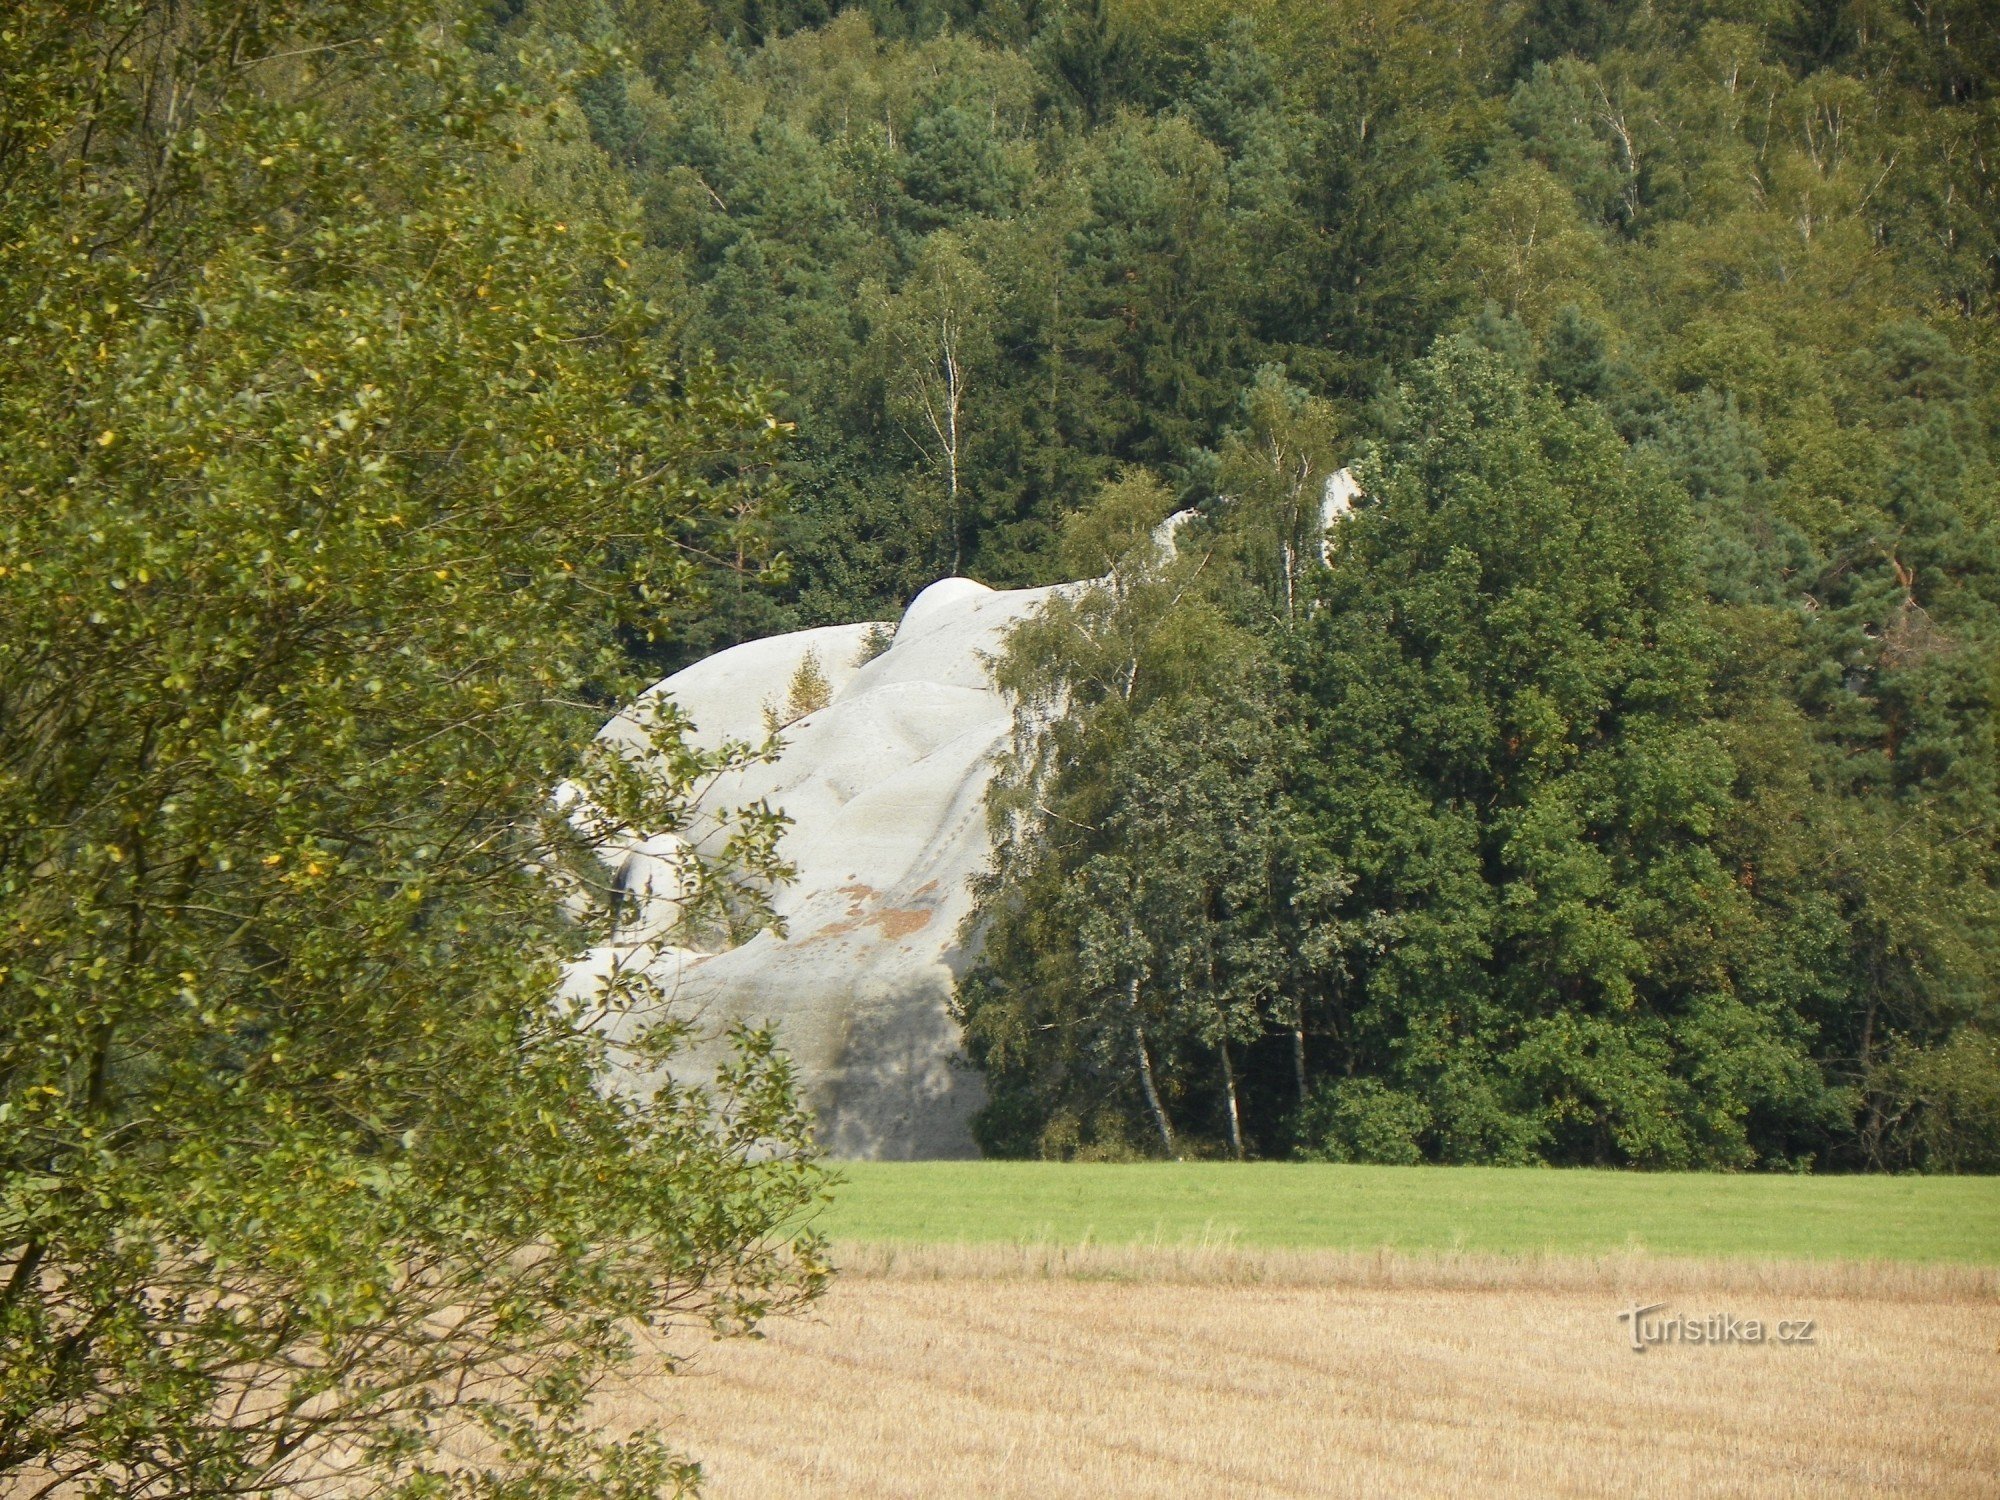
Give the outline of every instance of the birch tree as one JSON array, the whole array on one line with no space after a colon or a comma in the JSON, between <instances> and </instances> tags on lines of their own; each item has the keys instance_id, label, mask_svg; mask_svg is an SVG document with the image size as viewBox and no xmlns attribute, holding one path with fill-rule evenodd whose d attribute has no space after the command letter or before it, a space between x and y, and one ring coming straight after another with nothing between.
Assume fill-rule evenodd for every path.
<instances>
[{"instance_id":1,"label":"birch tree","mask_svg":"<svg viewBox=\"0 0 2000 1500\"><path fill-rule=\"evenodd\" d=\"M1270 621L1282 632L1289 632L1305 616L1313 594L1311 575L1320 570L1324 536L1323 513L1328 480L1340 467L1337 418L1329 401L1311 396L1288 380L1282 368L1262 367L1242 399L1244 423L1225 438L1217 456L1216 481L1229 511L1228 541L1252 584L1267 598Z\"/></svg>"},{"instance_id":2,"label":"birch tree","mask_svg":"<svg viewBox=\"0 0 2000 1500\"><path fill-rule=\"evenodd\" d=\"M965 464L971 421L969 393L977 365L989 356L991 288L983 271L954 236L938 234L926 241L919 265L901 289L883 302L881 331L886 403L890 420L930 468L940 496L941 563L951 575L962 570L966 522Z\"/></svg>"},{"instance_id":3,"label":"birch tree","mask_svg":"<svg viewBox=\"0 0 2000 1500\"><path fill-rule=\"evenodd\" d=\"M1112 483L1067 529L1065 552L1075 565L1109 564L1101 581L1052 602L1016 629L996 673L1017 708L1015 741L988 796L997 852L973 920L985 947L958 996L972 1045L997 1086L988 1139L996 1148L1047 1152L1118 1141L1126 1100L1166 1156L1188 1149L1175 1112L1188 1109L1238 1157L1246 1153L1236 1051L1263 1037L1284 969L1269 902L1283 899L1277 733L1257 707L1261 662L1254 641L1219 615L1200 586L1209 558L1196 546L1168 555L1151 537L1172 496L1141 470Z\"/></svg>"}]
</instances>

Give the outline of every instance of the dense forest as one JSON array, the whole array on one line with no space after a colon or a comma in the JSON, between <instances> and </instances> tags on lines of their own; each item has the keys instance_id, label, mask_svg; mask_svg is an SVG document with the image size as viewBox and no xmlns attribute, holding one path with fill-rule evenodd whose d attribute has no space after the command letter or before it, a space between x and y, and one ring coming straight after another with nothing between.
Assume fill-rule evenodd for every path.
<instances>
[{"instance_id":1,"label":"dense forest","mask_svg":"<svg viewBox=\"0 0 2000 1500\"><path fill-rule=\"evenodd\" d=\"M2000 564L1994 375L2000 364L2000 22L1986 5L1935 0L1665 0L1661 3L1119 3L837 6L529 0L495 10L488 46L545 48L589 71L561 189L628 203L673 342L769 379L796 435L700 620L638 648L667 665L752 633L895 613L918 586L953 571L1004 587L1116 566L1106 587L1022 633L1004 670L1024 731L993 799L999 852L979 920L984 956L960 988L970 1051L992 1088L981 1139L998 1154L1301 1153L1346 1159L1961 1170L2000 1166L2000 908L1995 895ZM1329 474L1351 465L1366 498L1323 547L1317 506ZM1180 508L1198 512L1172 563L1119 545Z\"/></svg>"}]
</instances>

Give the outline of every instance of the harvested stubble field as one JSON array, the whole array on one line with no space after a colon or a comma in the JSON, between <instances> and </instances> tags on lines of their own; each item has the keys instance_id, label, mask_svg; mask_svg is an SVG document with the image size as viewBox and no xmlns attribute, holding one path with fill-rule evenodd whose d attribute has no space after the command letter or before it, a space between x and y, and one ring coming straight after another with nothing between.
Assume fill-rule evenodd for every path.
<instances>
[{"instance_id":1,"label":"harvested stubble field","mask_svg":"<svg viewBox=\"0 0 2000 1500\"><path fill-rule=\"evenodd\" d=\"M1410 1255L1213 1248L847 1245L837 1284L812 1315L771 1325L765 1339L704 1344L678 1377L643 1373L613 1399L624 1419L660 1422L705 1463L716 1500L789 1497L1606 1496L1994 1496L2000 1488L2000 1271L1962 1265L1562 1256ZM1632 1348L1619 1308L1661 1301L1659 1316L1760 1318L1768 1342ZM1814 1319L1814 1342L1781 1346L1770 1335L1777 1319Z\"/></svg>"}]
</instances>

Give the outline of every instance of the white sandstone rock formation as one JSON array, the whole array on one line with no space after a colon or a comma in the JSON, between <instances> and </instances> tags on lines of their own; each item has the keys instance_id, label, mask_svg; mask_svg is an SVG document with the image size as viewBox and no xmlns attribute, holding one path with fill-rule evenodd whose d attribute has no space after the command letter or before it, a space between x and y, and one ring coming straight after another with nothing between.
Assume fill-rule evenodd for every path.
<instances>
[{"instance_id":1,"label":"white sandstone rock formation","mask_svg":"<svg viewBox=\"0 0 2000 1500\"><path fill-rule=\"evenodd\" d=\"M1364 498L1359 483L1347 467L1328 475L1324 485L1319 521L1321 541L1320 554L1322 563L1331 567L1334 542L1333 531L1340 521L1352 512L1357 501Z\"/></svg>"},{"instance_id":2,"label":"white sandstone rock formation","mask_svg":"<svg viewBox=\"0 0 2000 1500\"><path fill-rule=\"evenodd\" d=\"M1067 585L1001 592L961 577L928 586L908 607L885 650L868 655L882 626L866 623L795 632L731 647L662 681L601 731L601 737L640 753L653 703L670 698L692 723L698 746L766 739L771 714L785 718L795 675L810 657L827 685L826 704L782 727L783 748L775 759L717 779L702 804L719 814L762 798L792 819L780 851L798 872L773 903L787 929L717 953L674 946L678 852L716 836L714 825L627 839L605 850L631 914L617 937L572 968L567 987L587 996L614 967L639 966L717 1033L730 1020L770 1026L797 1066L830 1154L848 1158L935 1158L976 1155L967 1120L984 1098L980 1077L965 1065L948 1001L964 959L958 935L971 905L970 879L985 868L989 851L984 799L994 763L1012 732L1011 708L992 683L988 667L1010 626ZM1167 518L1153 532L1154 545L1169 555L1191 510ZM697 1048L682 1059L691 1079L709 1074L719 1057ZM1327 485L1328 524L1344 512L1353 483Z\"/></svg>"},{"instance_id":3,"label":"white sandstone rock formation","mask_svg":"<svg viewBox=\"0 0 2000 1500\"><path fill-rule=\"evenodd\" d=\"M931 1158L975 1155L967 1120L984 1097L979 1076L960 1062L959 1036L948 1010L971 879L989 856L983 799L994 757L1011 733L1010 707L990 682L987 665L1007 628L1050 595L1051 588L998 592L963 577L931 584L907 609L886 650L863 662L876 626L861 624L807 630L735 646L666 679L602 730L603 737L637 746L650 699L670 697L693 722L697 744L765 739L767 707L783 713L795 672L812 654L831 689L827 704L782 728L783 749L773 761L721 778L703 805L726 810L764 797L793 820L780 848L798 877L776 894L786 937L765 932L739 947L709 955L671 946L664 940L676 914L673 833L632 840L609 852L637 912L616 942L594 951L570 976L571 987L592 988L610 966L639 964L705 1021L769 1024L798 1066L830 1154L852 1158ZM696 1052L686 1063L693 1070L715 1061Z\"/></svg>"}]
</instances>

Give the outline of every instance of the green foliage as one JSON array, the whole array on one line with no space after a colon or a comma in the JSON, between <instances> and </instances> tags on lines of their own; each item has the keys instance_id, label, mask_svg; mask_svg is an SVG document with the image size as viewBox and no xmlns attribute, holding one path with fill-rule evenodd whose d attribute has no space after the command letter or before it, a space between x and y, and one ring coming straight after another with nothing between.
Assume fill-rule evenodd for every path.
<instances>
[{"instance_id":1,"label":"green foliage","mask_svg":"<svg viewBox=\"0 0 2000 1500\"><path fill-rule=\"evenodd\" d=\"M1089 1119L1082 1098L1132 1117L1142 1094L1172 1152L1171 1109L1221 1072L1228 1115L1196 1111L1212 1133L1252 1119L1265 1141L1344 1159L1548 1160L1674 1166L1782 1166L1827 1149L1937 1165L1984 1160L1980 985L1987 968L1990 884L1959 858L1949 787L1992 788L1980 718L1942 710L1970 738L1896 791L1895 756L1872 793L1824 736L1894 734L1869 716L1752 726L1771 710L1749 700L1804 663L1770 656L1743 683L1733 633L1796 605L1709 606L1699 588L1703 533L1689 490L1715 503L1717 483L1675 484L1687 450L1653 437L1629 445L1586 392L1628 383L1587 321L1570 314L1545 348L1552 387L1468 342L1444 342L1387 406L1384 442L1360 468L1370 503L1335 529L1304 615L1250 610L1285 666L1282 681L1209 668L1157 675L1151 699L1119 699L1105 644L1160 625L1159 598L1129 589L1086 625L1066 601L1019 631L1000 681L1021 696L1026 738L994 796L1003 827L983 958L962 989L969 1034L1021 1150L1036 1109ZM1222 508L1199 565L1183 563L1174 617L1201 622L1229 599L1272 597L1210 559L1271 553L1268 514L1234 501ZM1870 606L1886 672L1940 670L1926 611L1907 594ZM1207 826L1250 873L1208 880ZM1258 646L1199 625L1219 656L1254 661ZM1980 705L1984 665L1945 701ZM1801 645L1838 618L1825 607L1804 616ZM1234 722L1273 759L1247 758L1224 726ZM1890 889L1931 891L1921 911L1890 904ZM1338 1081L1307 1098L1308 1070L1332 1066ZM1801 824L1822 829L1816 862L1799 843ZM1283 1092L1305 1105L1285 1127ZM1235 439L1233 465L1261 447ZM1262 1101L1235 1097L1246 1075ZM1125 983L1124 1021L1108 1003Z\"/></svg>"},{"instance_id":2,"label":"green foliage","mask_svg":"<svg viewBox=\"0 0 2000 1500\"><path fill-rule=\"evenodd\" d=\"M894 627L881 623L875 623L870 626L864 637L855 665L864 665L887 651L892 644L896 633Z\"/></svg>"},{"instance_id":3,"label":"green foliage","mask_svg":"<svg viewBox=\"0 0 2000 1500\"><path fill-rule=\"evenodd\" d=\"M1389 1088L1376 1078L1363 1076L1321 1082L1300 1109L1296 1125L1297 1152L1303 1159L1408 1166L1424 1160L1419 1138L1432 1126L1432 1113L1419 1097Z\"/></svg>"},{"instance_id":4,"label":"green foliage","mask_svg":"<svg viewBox=\"0 0 2000 1500\"><path fill-rule=\"evenodd\" d=\"M1971 1030L1959 1030L1941 1045L1927 1048L1906 1045L1883 1068L1885 1132L1891 1152L1931 1170L1994 1174L2000 1165L2000 1061L1993 1038Z\"/></svg>"},{"instance_id":5,"label":"green foliage","mask_svg":"<svg viewBox=\"0 0 2000 1500\"><path fill-rule=\"evenodd\" d=\"M1992 35L1941 4L1908 18L1805 30L1789 6L1524 7L1154 3L1011 8L881 4L748 13L714 6L710 31L740 47L657 42L629 7L532 0L509 23L512 37L564 47L575 37L625 48L603 85L618 101L586 110L598 141L647 206L647 238L675 262L686 347L712 347L777 377L806 435L787 465L797 497L779 524L797 565L790 586L736 630L881 613L947 567L964 566L997 583L1046 581L1060 524L1117 463L1141 462L1178 477L1236 423L1238 394L1268 365L1353 415L1390 372L1491 301L1540 336L1571 306L1646 350L1645 364L1728 395L1820 389L1802 365L1861 345L1884 316L1990 318L1997 284L1993 101L1977 83ZM881 360L907 282L921 291L947 247L980 325L962 369L973 417L955 468L965 500L957 529L942 525L938 453L907 436L909 389Z\"/></svg>"},{"instance_id":6,"label":"green foliage","mask_svg":"<svg viewBox=\"0 0 2000 1500\"><path fill-rule=\"evenodd\" d=\"M661 781L587 746L601 704L633 687L617 632L651 632L698 599L707 564L759 493L782 431L756 390L662 354L621 225L539 195L534 171L566 159L563 80L542 78L539 98L462 46L449 14L367 3L165 6L80 0L11 18L0 107L0 1067L0 1475L100 1495L271 1493L329 1466L383 1494L642 1495L685 1488L695 1472L650 1434L606 1437L584 1419L594 1381L629 1353L635 1325L740 1328L813 1292L824 1272L800 1221L818 1183L786 1061L748 1033L713 1091L668 1084L647 1099L601 1087L609 1065L660 1066L686 1037L638 975L557 994L560 967L610 920L556 875L619 825L678 826L705 776L747 751L692 752L668 715L653 749ZM779 820L748 808L729 850L696 870L694 914L760 920ZM566 778L601 814L585 830L549 801Z\"/></svg>"},{"instance_id":7,"label":"green foliage","mask_svg":"<svg viewBox=\"0 0 2000 1500\"><path fill-rule=\"evenodd\" d=\"M788 682L787 697L782 708L773 703L767 703L764 714L767 731L772 734L827 706L831 699L831 688L817 651L807 651Z\"/></svg>"},{"instance_id":8,"label":"green foliage","mask_svg":"<svg viewBox=\"0 0 2000 1500\"><path fill-rule=\"evenodd\" d=\"M1153 533L1167 518L1172 506L1172 495L1155 474L1141 467L1125 470L1101 488L1091 505L1063 517L1059 556L1066 573L1082 578L1107 578L1120 568L1143 573L1157 564L1152 554Z\"/></svg>"},{"instance_id":9,"label":"green foliage","mask_svg":"<svg viewBox=\"0 0 2000 1500\"><path fill-rule=\"evenodd\" d=\"M1015 745L988 799L998 853L978 921L982 955L960 987L968 1042L995 1092L981 1128L995 1149L1063 1155L1123 1148L1123 1110L1142 1107L1148 1132L1170 1156L1188 1148L1175 1116L1215 1117L1230 1150L1244 1152L1240 1091L1230 1050L1258 1039L1285 1009L1285 889L1299 877L1281 817L1282 748L1268 704L1253 695L1256 679L1270 680L1254 638L1224 620L1197 587L1208 558L1191 550L1168 556L1148 536L1165 494L1143 471L1106 486L1095 507L1075 518L1065 538L1078 560L1111 559L1109 577L1058 599L1015 629L998 676L1021 706Z\"/></svg>"},{"instance_id":10,"label":"green foliage","mask_svg":"<svg viewBox=\"0 0 2000 1500\"><path fill-rule=\"evenodd\" d=\"M1227 432L1207 474L1227 523L1219 539L1229 561L1242 571L1241 597L1256 601L1255 617L1265 629L1287 634L1302 622L1311 602L1324 553L1323 508L1334 472L1339 466L1339 420L1331 403L1306 392L1275 367L1262 368L1241 399L1243 424Z\"/></svg>"},{"instance_id":11,"label":"green foliage","mask_svg":"<svg viewBox=\"0 0 2000 1500\"><path fill-rule=\"evenodd\" d=\"M1703 720L1705 644L1685 553L1685 517L1672 490L1629 463L1610 429L1531 394L1494 358L1448 345L1403 389L1396 440L1362 471L1375 505L1345 525L1302 666L1313 766L1306 800L1358 877L1351 900L1381 914L1393 936L1377 951L1352 954L1357 983L1336 1027L1347 1067L1388 1074L1430 1104L1436 1150L1458 1159L1546 1152L1560 1159L1744 1163L1745 1148L1731 1123L1762 1100L1707 1096L1686 1082L1705 1065L1681 1058L1708 992L1731 1004L1727 977L1697 969L1692 934L1725 922L1729 884L1704 846L1728 800L1730 764ZM1782 1022L1742 1016L1747 1032L1783 1052Z\"/></svg>"},{"instance_id":12,"label":"green foliage","mask_svg":"<svg viewBox=\"0 0 2000 1500\"><path fill-rule=\"evenodd\" d=\"M998 584L1053 578L1060 526L1121 463L1172 473L1195 463L1237 422L1239 393L1261 366L1284 366L1350 400L1365 396L1389 352L1418 353L1458 299L1446 266L1446 227L1458 209L1446 145L1399 104L1413 90L1462 94L1464 81L1368 25L1361 56L1340 55L1356 90L1307 72L1272 44L1298 18L1232 19L1224 8L1143 16L1117 2L948 16L929 7L851 6L821 25L803 12L756 31L755 46L697 48L669 80L636 59L657 50L616 8L532 0L508 22L509 39L562 51L580 39L625 47L584 111L607 163L645 203L647 240L672 261L683 348L711 348L775 378L803 435L784 467L794 497L776 523L794 567L788 584L730 624L728 635L884 613L943 571L965 569ZM941 436L952 390L962 393L960 432ZM717 36L747 40L734 12L715 17ZM713 644L713 631L688 637L683 652Z\"/></svg>"},{"instance_id":13,"label":"green foliage","mask_svg":"<svg viewBox=\"0 0 2000 1500\"><path fill-rule=\"evenodd\" d=\"M1089 200L1068 243L1124 267L1123 316L1102 351L1143 350L1092 405L1118 419L1072 441L1158 464L1200 510L1201 605L1249 634L1242 658L1274 667L1209 677L1212 716L1267 716L1285 745L1277 778L1290 882L1256 925L1293 958L1251 1041L1231 1037L1253 1149L1285 1149L1314 1073L1346 1080L1318 1106L1309 1137L1349 1152L1379 1099L1426 1158L1743 1166L1964 1166L1988 1159L1985 1104L2000 946L2000 763L1995 760L1995 290L1991 91L1972 83L1992 35L1952 13L1850 25L1839 7L1527 7L1510 23L1444 6L1417 17L1316 15L1278 4L1224 26L1198 5L1158 7L1120 112L1060 141ZM1130 910L1130 890L1034 887L1020 844L1067 845L1068 802L1115 753L1083 727L1040 766L1040 832L1013 829L990 897L1004 938L1015 899ZM1130 1140L1148 1138L1135 1080L1059 1053L1045 1019L1042 1083L995 1097L1019 1150L1066 1087L1095 1092ZM1314 485L1371 445L1362 481L1373 503L1337 530L1322 574ZM1000 957L966 991L973 1014L1055 986L1052 960ZM1225 1064L1188 1014L1185 1044L1159 1067L1162 1099L1190 1101ZM1187 705L1163 700L1119 723L1117 750L1178 722ZM1084 663L1118 625L1018 643ZM1178 224L1156 283L1142 226ZM1201 287L1200 308L1148 304L1149 286ZM1086 919L1071 911L1041 940L1074 945ZM1238 326L1218 345L1199 317L1229 307ZM1013 1054L988 1075L1019 1081L1033 1071ZM1218 776L1243 774L1216 734ZM1175 1035L1178 998L1147 1032Z\"/></svg>"}]
</instances>

